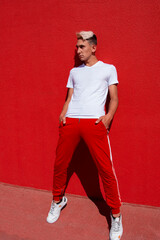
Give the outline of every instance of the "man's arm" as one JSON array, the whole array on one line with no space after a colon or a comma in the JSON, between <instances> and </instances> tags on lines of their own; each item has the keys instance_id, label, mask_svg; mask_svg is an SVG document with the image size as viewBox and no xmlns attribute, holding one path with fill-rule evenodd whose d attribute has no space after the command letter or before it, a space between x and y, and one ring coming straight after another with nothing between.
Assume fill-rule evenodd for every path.
<instances>
[{"instance_id":1,"label":"man's arm","mask_svg":"<svg viewBox=\"0 0 160 240\"><path fill-rule=\"evenodd\" d=\"M115 84L111 85L110 85L108 89L109 89L110 98L109 107L108 113L105 115L100 117L96 122L96 123L100 123L98 122L102 121L106 128L107 130L110 126L110 124L113 118L118 106L118 94L117 85Z\"/></svg>"},{"instance_id":2,"label":"man's arm","mask_svg":"<svg viewBox=\"0 0 160 240\"><path fill-rule=\"evenodd\" d=\"M73 93L73 88L69 88L68 93L67 100L66 100L61 113L59 117L59 122L60 124L62 120L64 125L66 122L65 114L66 114L68 107L70 101Z\"/></svg>"}]
</instances>

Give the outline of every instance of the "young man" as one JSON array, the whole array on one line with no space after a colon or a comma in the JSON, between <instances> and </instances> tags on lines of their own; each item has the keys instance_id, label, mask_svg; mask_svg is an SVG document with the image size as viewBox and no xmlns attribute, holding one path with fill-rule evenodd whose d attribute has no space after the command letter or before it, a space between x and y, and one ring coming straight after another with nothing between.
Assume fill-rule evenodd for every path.
<instances>
[{"instance_id":1,"label":"young man","mask_svg":"<svg viewBox=\"0 0 160 240\"><path fill-rule=\"evenodd\" d=\"M54 169L53 195L53 199L49 213L48 212L47 222L52 223L56 221L59 218L61 209L67 204L67 199L64 195L66 184L68 166L74 151L81 138L83 138L88 147L97 167L102 180L106 197L106 201L111 210L111 219L110 240L118 240L121 238L123 230L122 225L122 217L120 211L121 203L117 180L113 166L110 146L108 132L109 134L109 127L118 106L117 84L118 84L116 68L112 65L104 63L98 60L95 55L97 44L97 36L91 31L82 31L77 34L77 52L79 59L84 63L78 67L71 69L67 84L68 92L68 97L64 105L61 113L59 119L60 124L58 145L56 151L56 157ZM110 100L108 113L105 113L105 104L108 92L109 90Z\"/></svg>"}]
</instances>

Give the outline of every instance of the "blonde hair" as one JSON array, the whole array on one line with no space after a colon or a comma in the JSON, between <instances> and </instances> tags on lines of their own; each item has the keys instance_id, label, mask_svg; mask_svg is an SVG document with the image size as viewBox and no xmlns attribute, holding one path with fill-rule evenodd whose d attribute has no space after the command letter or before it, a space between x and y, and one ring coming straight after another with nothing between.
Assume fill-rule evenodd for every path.
<instances>
[{"instance_id":1,"label":"blonde hair","mask_svg":"<svg viewBox=\"0 0 160 240\"><path fill-rule=\"evenodd\" d=\"M76 33L77 39L81 39L85 41L86 39L90 44L94 44L97 45L97 38L95 34L91 31L81 31Z\"/></svg>"}]
</instances>

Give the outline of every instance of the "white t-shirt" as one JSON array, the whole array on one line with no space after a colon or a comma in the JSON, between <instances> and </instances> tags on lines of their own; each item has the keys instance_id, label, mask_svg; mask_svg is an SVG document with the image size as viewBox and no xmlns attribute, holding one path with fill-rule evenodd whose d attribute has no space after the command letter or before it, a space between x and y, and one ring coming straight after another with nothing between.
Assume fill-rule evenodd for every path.
<instances>
[{"instance_id":1,"label":"white t-shirt","mask_svg":"<svg viewBox=\"0 0 160 240\"><path fill-rule=\"evenodd\" d=\"M98 62L90 67L83 64L78 67L71 69L70 74L68 79L67 88L72 88L74 89L72 97L67 109L66 117L75 118L98 118L101 116L105 115L105 105L108 92L108 86L114 84L118 84L117 73L115 66L98 61Z\"/></svg>"}]
</instances>

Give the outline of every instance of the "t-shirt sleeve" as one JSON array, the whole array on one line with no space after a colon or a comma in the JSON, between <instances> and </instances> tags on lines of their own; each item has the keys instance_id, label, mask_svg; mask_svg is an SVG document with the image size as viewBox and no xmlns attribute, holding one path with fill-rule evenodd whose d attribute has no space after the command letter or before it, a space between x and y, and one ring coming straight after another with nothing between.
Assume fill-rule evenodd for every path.
<instances>
[{"instance_id":1,"label":"t-shirt sleeve","mask_svg":"<svg viewBox=\"0 0 160 240\"><path fill-rule=\"evenodd\" d=\"M112 85L113 84L118 84L119 83L118 80L117 71L115 67L115 66L112 65L111 67L110 76L108 82L108 86Z\"/></svg>"},{"instance_id":2,"label":"t-shirt sleeve","mask_svg":"<svg viewBox=\"0 0 160 240\"><path fill-rule=\"evenodd\" d=\"M68 78L68 81L66 87L69 88L73 88L73 78L71 72L71 70Z\"/></svg>"}]
</instances>

